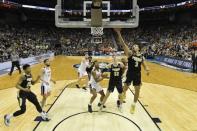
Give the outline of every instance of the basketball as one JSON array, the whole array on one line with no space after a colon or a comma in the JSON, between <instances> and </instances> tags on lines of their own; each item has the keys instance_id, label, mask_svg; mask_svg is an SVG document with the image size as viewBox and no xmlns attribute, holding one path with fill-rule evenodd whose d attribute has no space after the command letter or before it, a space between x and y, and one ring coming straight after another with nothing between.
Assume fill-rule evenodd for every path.
<instances>
[{"instance_id":1,"label":"basketball","mask_svg":"<svg viewBox=\"0 0 197 131\"><path fill-rule=\"evenodd\" d=\"M102 76L104 78L108 78L109 74L108 76L108 73L102 73L101 77Z\"/></svg>"}]
</instances>

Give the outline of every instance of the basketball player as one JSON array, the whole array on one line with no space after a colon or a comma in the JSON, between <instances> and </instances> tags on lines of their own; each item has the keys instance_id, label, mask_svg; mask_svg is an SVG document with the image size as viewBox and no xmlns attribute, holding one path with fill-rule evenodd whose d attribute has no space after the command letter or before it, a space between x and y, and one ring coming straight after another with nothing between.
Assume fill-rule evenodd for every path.
<instances>
[{"instance_id":1,"label":"basketball player","mask_svg":"<svg viewBox=\"0 0 197 131\"><path fill-rule=\"evenodd\" d=\"M88 75L86 69L88 67L89 63L89 59L87 58L90 57L86 54L84 59L82 59L81 63L78 69L78 79L77 83L79 83L75 85L77 86L75 87L80 88L80 86L82 82L83 79L85 79L85 84L82 85L82 90L83 88L86 92L87 89L86 88L88 85Z\"/></svg>"},{"instance_id":2,"label":"basketball player","mask_svg":"<svg viewBox=\"0 0 197 131\"><path fill-rule=\"evenodd\" d=\"M56 84L56 80L55 82L51 77L51 71L49 59L45 59L44 61L44 65L45 65L43 69L42 67L41 76L40 74L41 86L41 94L43 97L41 104L42 109L46 104L46 101L49 95L50 97L51 93L51 87L50 82L54 82L52 83Z\"/></svg>"},{"instance_id":3,"label":"basketball player","mask_svg":"<svg viewBox=\"0 0 197 131\"><path fill-rule=\"evenodd\" d=\"M102 88L99 83L100 82L105 78L107 78L107 75L102 74L101 70L99 68L99 63L97 62L95 62L95 64L94 68L91 73L90 83L92 88L92 96L90 100L90 103L88 105L88 110L91 114L92 112L92 104L96 98L97 97L97 93L99 93L101 95L100 100L100 104L103 100L103 99L105 96L104 92Z\"/></svg>"},{"instance_id":4,"label":"basketball player","mask_svg":"<svg viewBox=\"0 0 197 131\"><path fill-rule=\"evenodd\" d=\"M110 70L110 78L108 87L106 95L103 100L100 107L100 110L102 110L103 106L106 102L111 93L113 92L115 87L116 87L119 94L119 99L117 103L118 108L122 113L122 104L123 100L122 97L123 93L122 82L122 76L124 72L125 68L123 64L124 63L118 62L118 61L116 57L116 56L115 52L112 57L113 57L113 61L112 63L108 65L108 67Z\"/></svg>"},{"instance_id":5,"label":"basketball player","mask_svg":"<svg viewBox=\"0 0 197 131\"><path fill-rule=\"evenodd\" d=\"M128 58L128 68L126 76L127 77L125 82L124 89L124 95L126 98L126 92L131 84L132 81L135 89L134 100L131 106L130 112L133 114L135 111L135 107L139 96L140 90L141 84L142 86L141 77L141 64L142 64L144 68L147 73L148 76L149 74L149 69L146 64L145 62L145 58L144 57L140 51L140 49L138 45L134 44L131 50L130 50L124 41L121 34L120 29L115 29L116 32L120 41L120 43L119 43L123 48L125 53Z\"/></svg>"},{"instance_id":6,"label":"basketball player","mask_svg":"<svg viewBox=\"0 0 197 131\"><path fill-rule=\"evenodd\" d=\"M90 55L89 57L89 64L87 68L86 69L88 75L89 83L88 81L88 86L90 89L90 93L92 93L92 88L90 83L91 73L93 69L94 65L95 67L95 62L98 62L95 60L96 61L92 61L92 57Z\"/></svg>"},{"instance_id":7,"label":"basketball player","mask_svg":"<svg viewBox=\"0 0 197 131\"><path fill-rule=\"evenodd\" d=\"M38 82L40 77L39 76L36 80L32 80L32 77L30 65L26 64L23 67L24 73L20 78L16 86L17 89L19 89L18 94L18 100L20 108L21 109L12 114L6 114L4 117L4 122L6 126L8 126L10 125L10 121L12 117L16 117L25 113L26 111L26 100L27 100L34 104L38 112L40 113L43 120L49 120L46 113L43 111L40 105L36 96L31 90L31 85L33 85L37 82Z\"/></svg>"},{"instance_id":8,"label":"basketball player","mask_svg":"<svg viewBox=\"0 0 197 131\"><path fill-rule=\"evenodd\" d=\"M88 75L89 80L90 80L91 74L92 71L96 61L92 61L92 56L90 56L88 57L89 63L89 64L86 69L86 71Z\"/></svg>"}]
</instances>

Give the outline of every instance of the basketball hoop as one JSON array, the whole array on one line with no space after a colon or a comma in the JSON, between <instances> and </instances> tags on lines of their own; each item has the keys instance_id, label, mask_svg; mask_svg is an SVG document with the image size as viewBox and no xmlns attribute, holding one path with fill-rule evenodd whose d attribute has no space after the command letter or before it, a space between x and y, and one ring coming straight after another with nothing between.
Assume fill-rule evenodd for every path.
<instances>
[{"instance_id":1,"label":"basketball hoop","mask_svg":"<svg viewBox=\"0 0 197 131\"><path fill-rule=\"evenodd\" d=\"M103 34L103 27L91 27L91 35L94 36L102 36Z\"/></svg>"}]
</instances>

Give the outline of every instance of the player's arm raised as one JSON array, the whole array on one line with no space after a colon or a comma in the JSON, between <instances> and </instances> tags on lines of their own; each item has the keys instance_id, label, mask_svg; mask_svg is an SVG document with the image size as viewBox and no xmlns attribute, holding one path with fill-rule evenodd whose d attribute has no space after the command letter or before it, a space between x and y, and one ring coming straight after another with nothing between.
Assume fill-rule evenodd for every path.
<instances>
[{"instance_id":1,"label":"player's arm raised","mask_svg":"<svg viewBox=\"0 0 197 131\"><path fill-rule=\"evenodd\" d=\"M24 88L20 86L23 81L25 78L26 77L22 75L22 77L21 75L16 85L16 88L23 91L28 92L30 92L30 89L28 88Z\"/></svg>"},{"instance_id":2,"label":"player's arm raised","mask_svg":"<svg viewBox=\"0 0 197 131\"><path fill-rule=\"evenodd\" d=\"M119 44L123 47L125 55L128 57L130 57L132 54L132 52L127 45L124 40L122 36L120 31L122 30L119 29L114 29L118 36L119 41L120 43Z\"/></svg>"}]
</instances>

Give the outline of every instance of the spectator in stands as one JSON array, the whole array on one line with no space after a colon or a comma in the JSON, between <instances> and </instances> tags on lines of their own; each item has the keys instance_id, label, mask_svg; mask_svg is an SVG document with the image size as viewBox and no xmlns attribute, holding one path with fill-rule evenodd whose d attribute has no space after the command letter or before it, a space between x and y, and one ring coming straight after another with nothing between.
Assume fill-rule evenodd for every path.
<instances>
[{"instance_id":1,"label":"spectator in stands","mask_svg":"<svg viewBox=\"0 0 197 131\"><path fill-rule=\"evenodd\" d=\"M10 60L8 56L10 47L14 44L14 46L19 55L20 58L24 58L32 56L40 55L52 51L57 55L61 54L70 55L84 55L84 52L91 52L98 55L105 55L110 54L110 51L115 50L120 50L114 42L113 34L111 30L106 29L104 33L103 40L103 44L97 44L91 43L91 39L90 30L86 29L62 29L54 27L46 27L42 25L38 26L34 25L22 25L24 26L16 25L0 25L0 62L4 62ZM127 29L123 30L123 36L130 47L135 42L139 40L147 43L143 46L145 47L144 51L147 57L151 56L151 58L158 55L176 57L183 59L191 59L191 50L190 43L197 40L197 26L168 25L162 26L155 25L151 26L146 25L146 26L139 27L136 29Z\"/></svg>"}]
</instances>

